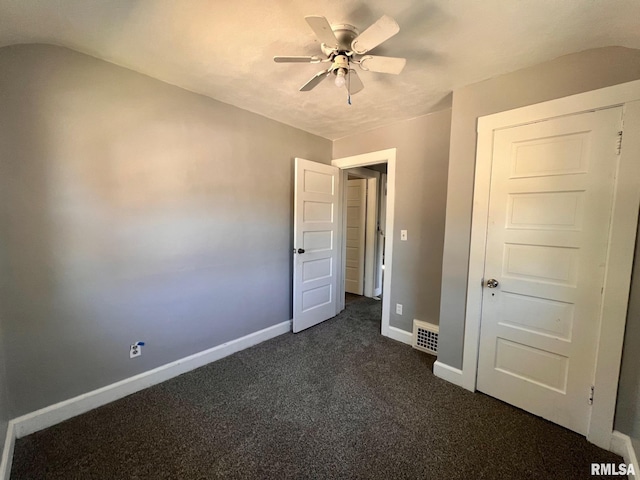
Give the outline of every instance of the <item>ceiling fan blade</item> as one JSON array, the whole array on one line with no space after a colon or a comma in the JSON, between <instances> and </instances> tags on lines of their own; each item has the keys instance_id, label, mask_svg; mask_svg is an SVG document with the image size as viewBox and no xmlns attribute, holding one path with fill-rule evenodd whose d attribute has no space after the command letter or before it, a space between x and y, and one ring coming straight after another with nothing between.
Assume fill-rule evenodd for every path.
<instances>
[{"instance_id":1,"label":"ceiling fan blade","mask_svg":"<svg viewBox=\"0 0 640 480\"><path fill-rule=\"evenodd\" d=\"M323 60L317 56L274 56L273 58L276 63L319 63Z\"/></svg>"},{"instance_id":2,"label":"ceiling fan blade","mask_svg":"<svg viewBox=\"0 0 640 480\"><path fill-rule=\"evenodd\" d=\"M330 70L324 70L318 73L299 89L301 91L310 91L320 83L330 74Z\"/></svg>"},{"instance_id":3,"label":"ceiling fan blade","mask_svg":"<svg viewBox=\"0 0 640 480\"><path fill-rule=\"evenodd\" d=\"M372 56L368 55L363 57L360 61L360 66L363 70L381 73L396 74L400 74L405 66L406 62L405 58L379 56Z\"/></svg>"},{"instance_id":4,"label":"ceiling fan blade","mask_svg":"<svg viewBox=\"0 0 640 480\"><path fill-rule=\"evenodd\" d=\"M399 26L393 18L387 15L383 15L382 17L369 27L365 31L352 41L351 46L352 50L358 54L363 54L379 45L399 32Z\"/></svg>"},{"instance_id":5,"label":"ceiling fan blade","mask_svg":"<svg viewBox=\"0 0 640 480\"><path fill-rule=\"evenodd\" d=\"M365 87L358 75L356 71L350 68L349 74L346 80L345 86L351 95L355 94L361 91Z\"/></svg>"},{"instance_id":6,"label":"ceiling fan blade","mask_svg":"<svg viewBox=\"0 0 640 480\"><path fill-rule=\"evenodd\" d=\"M333 48L337 48L339 43L327 19L322 16L306 16L305 19L314 32L319 41Z\"/></svg>"}]
</instances>

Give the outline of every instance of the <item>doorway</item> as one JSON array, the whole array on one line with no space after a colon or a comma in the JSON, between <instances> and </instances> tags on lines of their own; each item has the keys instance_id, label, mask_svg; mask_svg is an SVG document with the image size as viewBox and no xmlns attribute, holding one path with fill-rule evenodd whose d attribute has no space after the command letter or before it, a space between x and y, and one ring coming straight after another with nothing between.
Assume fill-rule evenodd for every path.
<instances>
[{"instance_id":1,"label":"doorway","mask_svg":"<svg viewBox=\"0 0 640 480\"><path fill-rule=\"evenodd\" d=\"M381 301L383 282L386 199L386 186L387 162L368 166L346 169L346 185L344 189L343 207L342 212L343 218L342 241L345 246L344 259L344 285L345 307L347 309L356 302L366 301L375 303Z\"/></svg>"},{"instance_id":2,"label":"doorway","mask_svg":"<svg viewBox=\"0 0 640 480\"><path fill-rule=\"evenodd\" d=\"M384 235L381 251L377 253L380 258L380 263L384 262L384 274L381 267L378 273L378 277L373 283L379 282L382 305L381 334L407 344L407 336L404 331L390 326L390 297L393 286L393 240L395 191L396 148L332 160L332 165L338 167L342 172L342 185L346 185L348 178L349 171L357 167L369 167L382 164L386 164L386 174L380 174L380 184L384 175L386 187L382 221L380 227ZM342 253L339 257L338 268L339 279L338 284L338 292L345 292L345 282L344 267L346 260L346 246L341 235L338 239ZM336 314L345 309L345 298L342 294L338 299L338 307ZM375 264L378 260L373 258L371 263ZM347 219L343 218L343 227Z\"/></svg>"},{"instance_id":3,"label":"doorway","mask_svg":"<svg viewBox=\"0 0 640 480\"><path fill-rule=\"evenodd\" d=\"M342 210L344 191L348 177L348 169L386 163L387 167L386 182L386 205L384 219L384 275L379 279L383 291L382 302L381 334L409 345L412 337L403 330L390 326L390 301L393 285L393 255L396 148L384 150L333 160L331 166L299 158L295 158L294 219L293 319L292 328L295 333L318 324L340 313L345 307L345 280L346 246L343 233L344 216Z\"/></svg>"}]
</instances>

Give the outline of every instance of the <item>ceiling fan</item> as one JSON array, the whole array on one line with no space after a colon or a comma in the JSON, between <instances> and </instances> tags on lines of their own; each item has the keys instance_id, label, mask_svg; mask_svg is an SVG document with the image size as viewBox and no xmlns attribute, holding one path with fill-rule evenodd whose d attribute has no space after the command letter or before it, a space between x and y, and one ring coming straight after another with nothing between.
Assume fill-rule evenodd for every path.
<instances>
[{"instance_id":1,"label":"ceiling fan","mask_svg":"<svg viewBox=\"0 0 640 480\"><path fill-rule=\"evenodd\" d=\"M389 16L384 15L360 34L355 26L345 24L331 25L324 16L306 16L305 19L321 43L321 49L325 58L321 56L274 56L275 63L332 63L329 68L319 72L300 88L300 91L310 91L330 75L335 75L335 84L339 87L346 86L349 95L357 93L362 90L364 86L357 73L351 66L358 65L362 70L381 73L400 74L406 63L406 59L402 58L367 55L368 52L381 44L399 32L399 27L396 21Z\"/></svg>"}]
</instances>

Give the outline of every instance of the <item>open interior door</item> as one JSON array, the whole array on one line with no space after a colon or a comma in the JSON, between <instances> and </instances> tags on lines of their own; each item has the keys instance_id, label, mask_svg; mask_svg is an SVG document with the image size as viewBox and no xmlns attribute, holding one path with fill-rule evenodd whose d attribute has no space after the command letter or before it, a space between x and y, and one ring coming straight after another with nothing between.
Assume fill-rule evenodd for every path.
<instances>
[{"instance_id":1,"label":"open interior door","mask_svg":"<svg viewBox=\"0 0 640 480\"><path fill-rule=\"evenodd\" d=\"M296 333L335 316L337 312L337 276L339 204L339 169L333 166L296 158L295 163L294 232L293 324L293 332Z\"/></svg>"}]
</instances>

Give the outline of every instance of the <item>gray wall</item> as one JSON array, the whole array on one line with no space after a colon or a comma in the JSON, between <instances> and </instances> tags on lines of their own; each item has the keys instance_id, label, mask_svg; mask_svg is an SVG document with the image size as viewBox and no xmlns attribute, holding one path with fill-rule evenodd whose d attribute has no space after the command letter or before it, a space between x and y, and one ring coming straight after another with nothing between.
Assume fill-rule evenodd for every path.
<instances>
[{"instance_id":1,"label":"gray wall","mask_svg":"<svg viewBox=\"0 0 640 480\"><path fill-rule=\"evenodd\" d=\"M455 368L461 368L462 362L466 292L468 269L476 139L476 123L478 117L633 80L640 79L640 50L617 47L607 47L564 56L545 63L455 90L453 96L450 153L448 176L445 239L442 276L442 291L440 316L439 361Z\"/></svg>"},{"instance_id":2,"label":"gray wall","mask_svg":"<svg viewBox=\"0 0 640 480\"><path fill-rule=\"evenodd\" d=\"M630 294L621 370L615 421L615 429L630 436L633 442L636 453L640 453L640 235L636 239L636 249L633 270L633 276Z\"/></svg>"},{"instance_id":3,"label":"gray wall","mask_svg":"<svg viewBox=\"0 0 640 480\"><path fill-rule=\"evenodd\" d=\"M333 157L337 158L397 147L396 173L395 224L393 262L393 282L391 288L391 326L411 332L414 318L437 324L439 310L441 266L444 232L444 219L451 110L440 112L397 123L333 141ZM403 316L395 315L395 303L403 303ZM400 241L400 229L408 229L408 241Z\"/></svg>"},{"instance_id":4,"label":"gray wall","mask_svg":"<svg viewBox=\"0 0 640 480\"><path fill-rule=\"evenodd\" d=\"M4 448L8 420L12 418L9 405L8 384L6 375L5 334L3 326L4 320L2 312L0 310L0 453ZM6 258L3 252L2 246L3 244L0 239L0 282L5 278L6 268ZM2 94L0 89L0 99ZM0 152L0 159L2 157ZM0 302L0 309L2 305Z\"/></svg>"},{"instance_id":5,"label":"gray wall","mask_svg":"<svg viewBox=\"0 0 640 480\"><path fill-rule=\"evenodd\" d=\"M294 156L329 163L332 145L330 141L70 50L46 45L20 45L0 49L0 254L7 262L0 278L0 298L12 416L18 416L290 319L291 315L292 184ZM128 359L129 343L146 341L142 357Z\"/></svg>"},{"instance_id":6,"label":"gray wall","mask_svg":"<svg viewBox=\"0 0 640 480\"><path fill-rule=\"evenodd\" d=\"M11 418L9 408L7 390L7 384L5 372L5 359L1 326L0 324L0 452L3 452L8 421Z\"/></svg>"}]
</instances>

